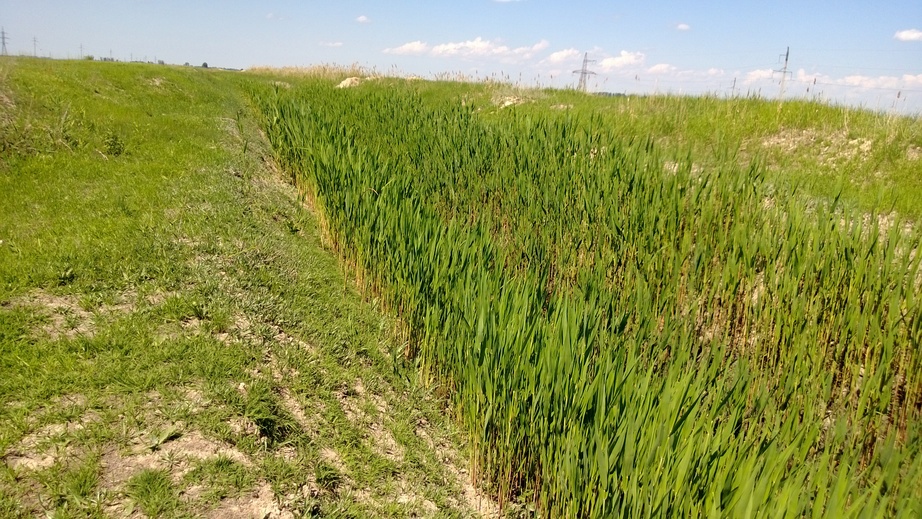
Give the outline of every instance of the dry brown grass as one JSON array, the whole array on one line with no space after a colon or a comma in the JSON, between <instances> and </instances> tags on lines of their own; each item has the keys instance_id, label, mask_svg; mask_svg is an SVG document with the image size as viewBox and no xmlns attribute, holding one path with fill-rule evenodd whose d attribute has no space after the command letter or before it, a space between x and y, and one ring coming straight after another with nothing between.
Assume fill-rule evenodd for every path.
<instances>
[{"instance_id":1,"label":"dry brown grass","mask_svg":"<svg viewBox=\"0 0 922 519\"><path fill-rule=\"evenodd\" d=\"M287 66L283 67L261 66L257 66L246 69L246 72L256 74L288 77L311 78L321 78L333 80L340 80L346 77L354 77L352 76L365 77L373 74L372 72L361 66L356 63L347 66L334 64L325 64L306 66Z\"/></svg>"}]
</instances>

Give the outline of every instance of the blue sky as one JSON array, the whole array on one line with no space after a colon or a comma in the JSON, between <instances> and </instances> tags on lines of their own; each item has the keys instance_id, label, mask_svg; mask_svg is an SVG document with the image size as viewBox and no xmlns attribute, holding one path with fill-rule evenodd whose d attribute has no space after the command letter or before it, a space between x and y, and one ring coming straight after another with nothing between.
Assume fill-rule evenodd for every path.
<instances>
[{"instance_id":1,"label":"blue sky","mask_svg":"<svg viewBox=\"0 0 922 519\"><path fill-rule=\"evenodd\" d=\"M767 98L779 95L783 53L791 47L786 96L814 97L876 109L909 113L922 113L922 0L848 1L672 1L528 0L388 1L356 0L278 0L243 2L199 0L0 0L0 22L8 36L8 52L67 58L84 54L129 59L241 68L256 66L308 66L318 64L358 64L381 72L433 76L447 74L503 78L526 85L566 87L575 85L583 53L590 53L590 90L635 93L759 93Z\"/></svg>"}]
</instances>

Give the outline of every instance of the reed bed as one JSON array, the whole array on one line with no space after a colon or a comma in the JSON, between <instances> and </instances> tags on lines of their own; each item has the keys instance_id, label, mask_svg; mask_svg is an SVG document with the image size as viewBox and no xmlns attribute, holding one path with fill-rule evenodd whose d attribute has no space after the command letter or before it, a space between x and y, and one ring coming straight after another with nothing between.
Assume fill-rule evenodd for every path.
<instances>
[{"instance_id":1,"label":"reed bed","mask_svg":"<svg viewBox=\"0 0 922 519\"><path fill-rule=\"evenodd\" d=\"M807 204L782 183L766 181L758 162L745 168L728 159L701 171L691 157L665 159L651 136L619 134L609 115L509 109L489 118L452 96L424 95L410 82L337 90L326 80L287 90L252 84L251 94L281 165L291 172L324 221L331 243L354 270L363 288L383 300L407 326L407 352L424 375L445 386L474 443L476 480L502 503L530 504L541 515L556 517L881 517L922 514L922 462L919 420L922 407L919 231L896 222L885 227L836 203Z\"/></svg>"}]
</instances>

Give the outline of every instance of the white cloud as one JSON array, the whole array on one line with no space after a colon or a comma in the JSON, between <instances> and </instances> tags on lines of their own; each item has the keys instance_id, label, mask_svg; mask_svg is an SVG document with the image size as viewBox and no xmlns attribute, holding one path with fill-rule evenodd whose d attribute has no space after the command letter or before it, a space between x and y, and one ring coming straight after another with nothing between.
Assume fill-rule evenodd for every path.
<instances>
[{"instance_id":1,"label":"white cloud","mask_svg":"<svg viewBox=\"0 0 922 519\"><path fill-rule=\"evenodd\" d=\"M364 15L361 15L356 18L356 22L364 24L372 22L371 21L371 20L368 16Z\"/></svg>"},{"instance_id":2,"label":"white cloud","mask_svg":"<svg viewBox=\"0 0 922 519\"><path fill-rule=\"evenodd\" d=\"M691 30L691 26L689 24L685 23L680 23L676 25L676 29L680 31L687 31Z\"/></svg>"},{"instance_id":3,"label":"white cloud","mask_svg":"<svg viewBox=\"0 0 922 519\"><path fill-rule=\"evenodd\" d=\"M922 41L922 31L915 29L909 29L905 30L899 31L894 34L894 38L900 41Z\"/></svg>"},{"instance_id":4,"label":"white cloud","mask_svg":"<svg viewBox=\"0 0 922 519\"><path fill-rule=\"evenodd\" d=\"M803 69L799 69L788 78L788 90L796 92L800 89L809 89L814 92L824 91L833 97L853 97L863 92L882 90L892 91L894 95L898 91L914 90L922 88L922 74L905 74L901 76L871 76L858 74L841 77L835 77L820 73L813 72L809 73ZM773 75L771 69L750 70L743 78L743 84L760 86L777 85L780 81L780 75Z\"/></svg>"},{"instance_id":5,"label":"white cloud","mask_svg":"<svg viewBox=\"0 0 922 519\"><path fill-rule=\"evenodd\" d=\"M433 48L432 54L437 56L474 55L485 55L495 53L502 50L507 50L507 47L497 46L488 40L478 37L475 39L462 42L439 44Z\"/></svg>"},{"instance_id":6,"label":"white cloud","mask_svg":"<svg viewBox=\"0 0 922 519\"><path fill-rule=\"evenodd\" d=\"M548 62L556 64L577 58L580 56L580 52L576 49L571 48L559 51L550 54L547 59Z\"/></svg>"},{"instance_id":7,"label":"white cloud","mask_svg":"<svg viewBox=\"0 0 922 519\"><path fill-rule=\"evenodd\" d=\"M906 74L901 77L902 81L903 80L907 87L922 87L922 74L912 75Z\"/></svg>"},{"instance_id":8,"label":"white cloud","mask_svg":"<svg viewBox=\"0 0 922 519\"><path fill-rule=\"evenodd\" d=\"M266 19L273 19L275 16L273 12L271 12L266 15Z\"/></svg>"},{"instance_id":9,"label":"white cloud","mask_svg":"<svg viewBox=\"0 0 922 519\"><path fill-rule=\"evenodd\" d=\"M537 52L548 48L550 44L547 40L541 40L541 41L531 47L532 52Z\"/></svg>"},{"instance_id":10,"label":"white cloud","mask_svg":"<svg viewBox=\"0 0 922 519\"><path fill-rule=\"evenodd\" d=\"M418 41L409 42L397 47L384 49L383 53L401 55L419 55L424 54L429 50L429 46L424 42L417 40Z\"/></svg>"},{"instance_id":11,"label":"white cloud","mask_svg":"<svg viewBox=\"0 0 922 519\"><path fill-rule=\"evenodd\" d=\"M722 76L726 73L723 69L715 68L711 67L713 68L709 68L706 72L708 76L716 77L717 76Z\"/></svg>"},{"instance_id":12,"label":"white cloud","mask_svg":"<svg viewBox=\"0 0 922 519\"><path fill-rule=\"evenodd\" d=\"M344 43L340 42L320 42L319 45L325 47L331 47L333 48L338 47L342 47Z\"/></svg>"},{"instance_id":13,"label":"white cloud","mask_svg":"<svg viewBox=\"0 0 922 519\"><path fill-rule=\"evenodd\" d=\"M602 59L599 63L600 67L605 71L609 71L632 65L641 65L645 59L645 55L640 52L631 52L622 50L618 56L610 57Z\"/></svg>"},{"instance_id":14,"label":"white cloud","mask_svg":"<svg viewBox=\"0 0 922 519\"><path fill-rule=\"evenodd\" d=\"M493 60L505 63L519 63L533 58L540 52L550 47L548 41L542 40L533 45L513 48L503 44L497 40L489 40L478 37L472 40L442 43L432 46L419 40L405 43L397 47L383 49L382 53L400 55L426 55L438 58L459 58L465 60L482 59Z\"/></svg>"},{"instance_id":15,"label":"white cloud","mask_svg":"<svg viewBox=\"0 0 922 519\"><path fill-rule=\"evenodd\" d=\"M538 52L545 49L549 46L549 42L543 40L531 46L511 48L496 41L486 40L479 37L472 40L445 43L434 46L429 53L433 56L438 57L485 58L492 58L515 61L523 59L530 59Z\"/></svg>"},{"instance_id":16,"label":"white cloud","mask_svg":"<svg viewBox=\"0 0 922 519\"><path fill-rule=\"evenodd\" d=\"M773 77L773 69L759 69L748 72L744 80L744 83L750 83L763 80L770 79Z\"/></svg>"},{"instance_id":17,"label":"white cloud","mask_svg":"<svg viewBox=\"0 0 922 519\"><path fill-rule=\"evenodd\" d=\"M674 72L677 68L669 64L664 63L660 63L653 66L648 69L647 72L653 74L664 74Z\"/></svg>"},{"instance_id":18,"label":"white cloud","mask_svg":"<svg viewBox=\"0 0 922 519\"><path fill-rule=\"evenodd\" d=\"M839 81L839 83L848 86L870 89L884 88L885 89L905 89L922 87L922 74L916 75L906 74L900 77L894 76L879 76L875 77L859 75L846 76Z\"/></svg>"}]
</instances>

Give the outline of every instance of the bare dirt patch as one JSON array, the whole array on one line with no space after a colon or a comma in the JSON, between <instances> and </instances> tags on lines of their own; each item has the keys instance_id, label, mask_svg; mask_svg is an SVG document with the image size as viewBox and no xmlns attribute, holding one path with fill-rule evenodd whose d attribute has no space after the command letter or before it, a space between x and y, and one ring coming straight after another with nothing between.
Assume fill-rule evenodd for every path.
<instances>
[{"instance_id":1,"label":"bare dirt patch","mask_svg":"<svg viewBox=\"0 0 922 519\"><path fill-rule=\"evenodd\" d=\"M196 413L201 411L208 407L211 403L211 400L206 397L199 388L193 387L185 387L180 390L182 397L180 401L180 405L186 408L189 412Z\"/></svg>"},{"instance_id":2,"label":"bare dirt patch","mask_svg":"<svg viewBox=\"0 0 922 519\"><path fill-rule=\"evenodd\" d=\"M37 290L11 301L11 306L28 307L36 308L41 315L46 318L46 322L37 330L41 335L46 335L53 340L61 338L73 339L79 336L92 337L95 333L94 314L82 308L77 298L73 296L57 296L43 291Z\"/></svg>"},{"instance_id":3,"label":"bare dirt patch","mask_svg":"<svg viewBox=\"0 0 922 519\"><path fill-rule=\"evenodd\" d=\"M68 459L74 455L76 448L72 439L92 423L98 422L100 418L97 413L90 411L82 415L79 419L66 422L49 424L23 437L19 442L9 449L4 457L5 462L10 468L21 471L32 471L41 470L53 466L56 462Z\"/></svg>"},{"instance_id":4,"label":"bare dirt patch","mask_svg":"<svg viewBox=\"0 0 922 519\"><path fill-rule=\"evenodd\" d=\"M424 517L432 517L439 511L439 507L431 501L420 495L406 482L401 482L396 501L401 504L415 509Z\"/></svg>"},{"instance_id":5,"label":"bare dirt patch","mask_svg":"<svg viewBox=\"0 0 922 519\"><path fill-rule=\"evenodd\" d=\"M4 457L9 468L22 471L33 471L48 468L54 465L57 460L68 456L71 452L66 443L61 443L54 441L61 438L66 429L61 428L59 423L53 427L44 429L26 437Z\"/></svg>"},{"instance_id":6,"label":"bare dirt patch","mask_svg":"<svg viewBox=\"0 0 922 519\"><path fill-rule=\"evenodd\" d=\"M134 475L144 470L164 469L169 470L174 479L178 480L192 469L194 462L220 457L225 457L247 466L252 465L248 458L240 451L225 443L206 438L199 431L190 431L173 440L164 443L153 449L137 446L132 452L124 453L111 449L104 454L101 462L102 474L101 481L103 486L110 489L119 488Z\"/></svg>"},{"instance_id":7,"label":"bare dirt patch","mask_svg":"<svg viewBox=\"0 0 922 519\"><path fill-rule=\"evenodd\" d=\"M383 423L375 422L368 426L368 436L372 448L377 454L394 462L401 462L404 458L405 454L403 446L398 443L390 431L385 427Z\"/></svg>"},{"instance_id":8,"label":"bare dirt patch","mask_svg":"<svg viewBox=\"0 0 922 519\"><path fill-rule=\"evenodd\" d=\"M321 449L319 453L321 459L322 459L339 472L346 475L348 471L338 452L332 448L326 447Z\"/></svg>"},{"instance_id":9,"label":"bare dirt patch","mask_svg":"<svg viewBox=\"0 0 922 519\"><path fill-rule=\"evenodd\" d=\"M456 485L461 491L457 498L448 500L454 505L459 505L470 510L476 511L480 516L488 518L500 517L500 507L491 497L480 490L475 483L473 474L465 468L468 463L454 445L448 442L446 438L434 436L430 431L431 426L426 420L420 420L416 426L414 433L425 442L430 450L437 453L447 479L446 483Z\"/></svg>"},{"instance_id":10,"label":"bare dirt patch","mask_svg":"<svg viewBox=\"0 0 922 519\"><path fill-rule=\"evenodd\" d=\"M518 96L514 95L508 95L506 96L498 96L494 97L492 101L494 105L501 109L525 103L528 100L523 97Z\"/></svg>"},{"instance_id":11,"label":"bare dirt patch","mask_svg":"<svg viewBox=\"0 0 922 519\"><path fill-rule=\"evenodd\" d=\"M262 482L256 489L244 496L224 500L217 508L206 516L217 519L286 519L295 517L292 512L284 508L275 495L268 483Z\"/></svg>"},{"instance_id":12,"label":"bare dirt patch","mask_svg":"<svg viewBox=\"0 0 922 519\"><path fill-rule=\"evenodd\" d=\"M438 507L431 501L420 496L411 490L409 489L404 489L397 498L395 502L417 509L419 513L425 517L430 517L435 515L438 511Z\"/></svg>"},{"instance_id":13,"label":"bare dirt patch","mask_svg":"<svg viewBox=\"0 0 922 519\"><path fill-rule=\"evenodd\" d=\"M362 82L361 78L357 77L350 77L345 79L336 86L336 88L349 88L357 86Z\"/></svg>"},{"instance_id":14,"label":"bare dirt patch","mask_svg":"<svg viewBox=\"0 0 922 519\"><path fill-rule=\"evenodd\" d=\"M916 161L922 159L922 148L914 146L910 146L907 150L907 159L911 161Z\"/></svg>"},{"instance_id":15,"label":"bare dirt patch","mask_svg":"<svg viewBox=\"0 0 922 519\"><path fill-rule=\"evenodd\" d=\"M353 500L375 509L379 509L388 504L396 503L403 506L402 513L407 517L436 517L439 509L436 504L415 492L407 482L401 482L396 493L380 494L369 488L361 489L352 489L348 491L348 496Z\"/></svg>"},{"instance_id":16,"label":"bare dirt patch","mask_svg":"<svg viewBox=\"0 0 922 519\"><path fill-rule=\"evenodd\" d=\"M471 474L465 469L460 469L453 463L445 463L445 472L458 483L463 493L459 497L462 501L469 509L477 511L482 517L491 518L496 518L500 517L500 509L497 503L491 498L482 492L473 482Z\"/></svg>"},{"instance_id":17,"label":"bare dirt patch","mask_svg":"<svg viewBox=\"0 0 922 519\"><path fill-rule=\"evenodd\" d=\"M313 346L283 330L277 324L254 319L240 312L232 317L233 323L229 331L214 334L218 340L227 344L242 342L253 344L271 344L275 346L295 346L306 351L316 352ZM268 349L265 356L271 372L275 372L272 377L278 379L281 375L277 364Z\"/></svg>"},{"instance_id":18,"label":"bare dirt patch","mask_svg":"<svg viewBox=\"0 0 922 519\"><path fill-rule=\"evenodd\" d=\"M873 146L873 141L867 138L857 137L850 137L847 132L843 130L830 133L825 133L811 129L785 129L773 135L766 137L762 142L763 147L776 149L788 154L796 154L808 152L814 155L823 166L835 167L857 160L865 161Z\"/></svg>"},{"instance_id":19,"label":"bare dirt patch","mask_svg":"<svg viewBox=\"0 0 922 519\"><path fill-rule=\"evenodd\" d=\"M283 388L280 392L280 402L285 411L289 413L304 430L316 432L316 423L307 416L302 406L288 388Z\"/></svg>"},{"instance_id":20,"label":"bare dirt patch","mask_svg":"<svg viewBox=\"0 0 922 519\"><path fill-rule=\"evenodd\" d=\"M16 105L11 98L4 92L0 91L0 107L5 109L10 110L14 109Z\"/></svg>"},{"instance_id":21,"label":"bare dirt patch","mask_svg":"<svg viewBox=\"0 0 922 519\"><path fill-rule=\"evenodd\" d=\"M340 401L344 411L350 420L364 425L371 449L381 456L396 462L402 461L405 454L403 446L398 443L388 428L385 420L389 413L389 406L386 400L380 395L368 392L361 380L357 379L351 396L344 394L340 396ZM365 411L372 408L373 412Z\"/></svg>"},{"instance_id":22,"label":"bare dirt patch","mask_svg":"<svg viewBox=\"0 0 922 519\"><path fill-rule=\"evenodd\" d=\"M7 125L13 120L13 113L16 107L16 106L12 98L2 91L0 91L0 124Z\"/></svg>"},{"instance_id":23,"label":"bare dirt patch","mask_svg":"<svg viewBox=\"0 0 922 519\"><path fill-rule=\"evenodd\" d=\"M36 334L46 336L52 340L63 339L74 339L78 337L93 337L97 330L97 319L110 317L114 315L125 314L134 311L136 294L128 293L120 295L115 303L102 305L93 311L86 310L76 296L68 295L56 295L43 290L35 290L22 296L12 299L6 306L25 308L33 308L46 321L36 330Z\"/></svg>"}]
</instances>

